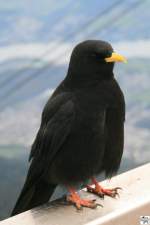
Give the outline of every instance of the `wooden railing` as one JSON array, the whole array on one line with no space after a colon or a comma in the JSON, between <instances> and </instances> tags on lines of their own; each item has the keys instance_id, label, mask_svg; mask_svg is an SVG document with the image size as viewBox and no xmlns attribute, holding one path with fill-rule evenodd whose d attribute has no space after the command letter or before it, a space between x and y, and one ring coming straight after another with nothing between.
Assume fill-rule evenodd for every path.
<instances>
[{"instance_id":1,"label":"wooden railing","mask_svg":"<svg viewBox=\"0 0 150 225\"><path fill-rule=\"evenodd\" d=\"M114 199L106 196L103 200L98 197L97 201L104 206L96 209L92 209L84 208L83 210L77 211L74 206L65 205L62 200L58 200L54 202L34 209L10 218L0 222L0 225L58 225L84 225L82 224L91 225L135 225L142 224L142 217L140 220L140 216L150 216L150 163L145 165L124 173L113 178L109 181L102 182L104 187L110 187L121 186L123 190L120 193L120 198ZM93 198L92 194L89 194L82 190L80 195L84 195L89 198L91 197ZM149 222L144 224L150 224L150 220Z\"/></svg>"}]
</instances>

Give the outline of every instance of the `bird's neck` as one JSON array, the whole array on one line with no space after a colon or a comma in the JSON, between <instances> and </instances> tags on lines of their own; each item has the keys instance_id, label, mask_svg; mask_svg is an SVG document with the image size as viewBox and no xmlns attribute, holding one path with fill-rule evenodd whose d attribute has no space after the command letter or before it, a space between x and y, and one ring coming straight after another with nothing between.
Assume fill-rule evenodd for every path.
<instances>
[{"instance_id":1,"label":"bird's neck","mask_svg":"<svg viewBox=\"0 0 150 225\"><path fill-rule=\"evenodd\" d=\"M77 88L96 86L101 82L106 81L104 80L109 80L113 79L114 76L112 71L108 73L107 72L107 77L104 73L104 75L98 73L94 73L94 72L89 74L89 73L84 74L74 73L72 71L68 71L68 73L64 81L65 81L65 83L68 87Z\"/></svg>"}]
</instances>

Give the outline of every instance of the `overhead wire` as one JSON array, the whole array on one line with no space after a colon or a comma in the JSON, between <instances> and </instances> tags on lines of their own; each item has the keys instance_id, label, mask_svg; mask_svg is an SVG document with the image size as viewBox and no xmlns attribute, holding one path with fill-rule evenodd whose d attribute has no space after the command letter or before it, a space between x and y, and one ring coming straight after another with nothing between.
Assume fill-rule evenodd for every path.
<instances>
[{"instance_id":1,"label":"overhead wire","mask_svg":"<svg viewBox=\"0 0 150 225\"><path fill-rule=\"evenodd\" d=\"M18 83L12 88L11 87L11 91L10 89L8 93L7 91L7 95L3 95L3 98L6 98L4 97L9 96L13 94L26 84L34 79L38 79L36 78L41 75L43 74L41 73L49 68L49 62L48 65L47 65L43 68L37 71L35 71L37 72L31 75L33 76L27 77L22 81ZM139 1L133 2L135 3L126 8L122 10L119 14L115 15L113 19L117 20L123 17L129 13L132 9L133 5L135 9L137 7L140 5L140 4L144 2L144 0L143 1ZM59 56L60 57L62 57L68 52L63 52L63 53L56 57L57 58L52 60L57 60ZM110 24L110 21L107 21L107 23L103 25L103 29L105 28L106 29L104 26L106 26ZM98 27L93 31L92 30L93 35L99 27ZM7 105L8 104L4 105L3 106L3 107ZM112 18L109 19L112 21ZM98 18L97 16L96 21ZM80 33L75 34L77 35ZM122 17L119 16L122 15ZM101 29L102 31L102 26ZM93 21L94 23L94 20Z\"/></svg>"},{"instance_id":2,"label":"overhead wire","mask_svg":"<svg viewBox=\"0 0 150 225\"><path fill-rule=\"evenodd\" d=\"M48 46L47 45L47 50L39 56L35 58L24 67L18 70L13 73L12 73L7 77L0 82L0 86L1 92L9 83L10 85L10 82L15 80L30 69L32 67L41 61L41 58L45 57L46 55L50 53L51 50L56 48L55 44L52 45ZM72 4L71 3L75 2L72 0L69 2L71 4L69 9L68 13L64 15L58 16L55 21L55 25L54 23L53 26L59 26L63 21L64 23L64 20L68 19L68 17L72 15L77 8L77 5L79 4Z\"/></svg>"},{"instance_id":3,"label":"overhead wire","mask_svg":"<svg viewBox=\"0 0 150 225\"><path fill-rule=\"evenodd\" d=\"M13 73L5 79L0 83L0 87L1 91L8 85L8 82L10 85L10 82L15 80L23 74L29 69L34 66L36 66L37 63L41 62L41 59L45 57L51 53L54 49L56 52L56 46L55 44L47 48L47 50L42 54L36 58L24 68L21 69L14 73ZM99 12L96 16L85 23L83 25L81 30L80 26L79 29L75 30L72 32L70 32L63 37L64 38L59 38L59 41L66 41L72 38L77 32L81 32L83 28L85 30L91 22L91 25L95 20L97 18L100 16L102 16L106 14L104 13L109 13L110 9L115 7L120 4L122 4L120 0L116 0L118 1L113 2L113 4L102 11ZM64 15L66 16L59 19L60 23L62 23L67 17L67 15ZM59 26L59 24L57 23L55 23L55 26ZM71 12L69 10L69 16L72 12L72 9ZM74 6L73 7L74 9Z\"/></svg>"},{"instance_id":4,"label":"overhead wire","mask_svg":"<svg viewBox=\"0 0 150 225\"><path fill-rule=\"evenodd\" d=\"M71 32L60 39L61 42L65 42L71 39L81 33L88 28L88 26L92 25L97 19L102 17L103 16L104 16L113 10L117 6L122 4L120 0L114 1L112 5L106 8L102 11L99 12L96 16L92 18L88 21L81 27L78 27L80 28L76 30L72 32ZM13 81L18 78L18 77L21 73L22 72L27 72L27 68L24 70L20 70L10 76L3 81L0 85L1 90L2 90L2 86L3 87L12 81ZM34 63L40 62L42 58L46 56L54 50L55 50L55 53L57 49L61 48L59 47L58 46L56 50L56 47L57 46L52 46L51 48L46 50L40 57L40 58L34 60L33 64L31 63L30 65L31 67L34 66ZM35 75L36 72L41 71L41 69L46 69L44 64L43 68L40 68L38 71L31 73L27 74L27 77L24 78L23 81L30 79L30 77ZM11 87L6 94L8 93L8 96L10 92L13 91ZM52 60L48 62L47 66L49 66L50 63L53 62L53 58ZM0 95L0 98L2 98L6 95L4 94L5 95ZM18 83L22 83L21 81ZM15 86L14 89L16 89Z\"/></svg>"}]
</instances>

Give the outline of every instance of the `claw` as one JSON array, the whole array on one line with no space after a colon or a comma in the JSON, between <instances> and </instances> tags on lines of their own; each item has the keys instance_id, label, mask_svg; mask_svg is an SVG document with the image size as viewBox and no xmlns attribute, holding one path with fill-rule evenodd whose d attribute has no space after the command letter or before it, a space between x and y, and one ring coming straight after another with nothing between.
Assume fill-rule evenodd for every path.
<instances>
[{"instance_id":1,"label":"claw","mask_svg":"<svg viewBox=\"0 0 150 225\"><path fill-rule=\"evenodd\" d=\"M72 189L70 189L70 195L68 195L66 199L67 201L68 202L73 203L79 211L80 209L81 211L82 207L86 207L94 209L98 206L102 206L100 204L96 203L95 204L96 199L88 200L90 199L81 199L79 195Z\"/></svg>"},{"instance_id":2,"label":"claw","mask_svg":"<svg viewBox=\"0 0 150 225\"><path fill-rule=\"evenodd\" d=\"M109 196L113 198L118 197L116 196L120 197L118 191L118 190L122 190L122 189L121 187L117 187L109 189L106 189L102 187L101 186L96 180L97 179L92 178L92 181L95 186L96 187L92 187L89 185L85 186L87 187L87 191L88 191L97 195L100 197L104 198L105 195Z\"/></svg>"},{"instance_id":3,"label":"claw","mask_svg":"<svg viewBox=\"0 0 150 225\"><path fill-rule=\"evenodd\" d=\"M104 198L104 193L100 190L102 189L97 190L89 185L85 186L87 187L87 191L91 193L95 194L102 198Z\"/></svg>"},{"instance_id":4,"label":"claw","mask_svg":"<svg viewBox=\"0 0 150 225\"><path fill-rule=\"evenodd\" d=\"M76 197L75 197L71 195L69 196L67 196L67 201L73 203L76 207L78 210L82 209L82 207L86 207L94 209L100 204L95 203L95 198L94 200L82 199L77 195Z\"/></svg>"},{"instance_id":5,"label":"claw","mask_svg":"<svg viewBox=\"0 0 150 225\"><path fill-rule=\"evenodd\" d=\"M122 188L121 187L118 187L109 189L102 188L102 191L104 194L114 198L117 196L120 197L119 192L118 194L118 190L122 190Z\"/></svg>"}]
</instances>

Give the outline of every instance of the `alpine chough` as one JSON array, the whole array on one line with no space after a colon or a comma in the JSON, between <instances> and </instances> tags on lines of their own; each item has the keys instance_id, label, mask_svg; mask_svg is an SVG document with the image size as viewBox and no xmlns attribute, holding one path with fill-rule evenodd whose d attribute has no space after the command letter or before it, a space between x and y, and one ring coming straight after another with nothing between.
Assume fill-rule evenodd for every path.
<instances>
[{"instance_id":1,"label":"alpine chough","mask_svg":"<svg viewBox=\"0 0 150 225\"><path fill-rule=\"evenodd\" d=\"M67 74L65 78L57 88L49 99L43 110L40 127L31 149L30 157L31 163L24 186L18 200L12 213L14 215L30 209L44 203L48 202L57 185L65 185L70 193L66 199L76 205L78 209L84 206L92 208L96 207L95 200L81 199L75 190L77 184L82 183L91 178L92 182L96 186L87 185L87 190L100 196L105 195L116 196L118 188L108 189L103 189L94 177L102 172L105 172L106 177L110 177L117 172L122 157L124 141L125 102L123 94L114 76L113 70L115 62L123 62L127 61L124 57L114 52L112 47L108 42L97 40L87 40L77 45L74 49L72 53Z\"/></svg>"}]
</instances>

